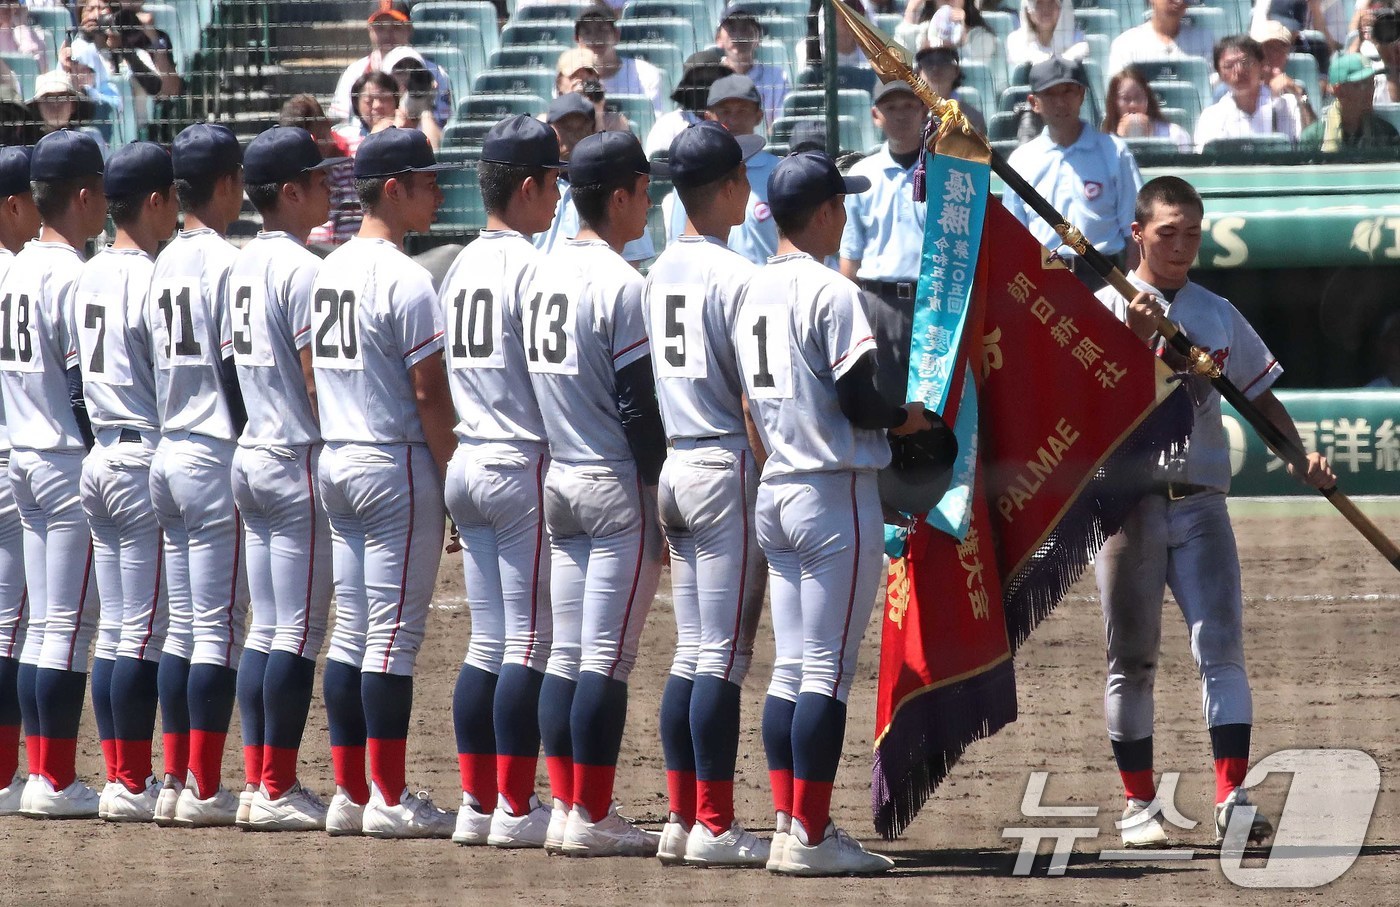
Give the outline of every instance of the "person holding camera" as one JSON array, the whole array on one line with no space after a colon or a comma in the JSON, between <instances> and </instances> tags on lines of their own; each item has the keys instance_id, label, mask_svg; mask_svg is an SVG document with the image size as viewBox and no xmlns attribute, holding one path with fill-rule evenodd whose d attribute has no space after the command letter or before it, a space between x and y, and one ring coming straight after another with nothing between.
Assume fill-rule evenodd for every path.
<instances>
[{"instance_id":1,"label":"person holding camera","mask_svg":"<svg viewBox=\"0 0 1400 907\"><path fill-rule=\"evenodd\" d=\"M352 122L359 112L351 97L354 84L366 73L374 70L389 72L384 62L393 49L412 46L413 24L409 15L410 3L405 0L373 0L367 23L371 49L369 54L355 61L346 68L336 85L329 111L332 118ZM436 95L432 109L436 123L440 126L445 124L453 113L452 87L449 76L436 64L419 56L422 66L430 72L436 84Z\"/></svg>"},{"instance_id":2,"label":"person holding camera","mask_svg":"<svg viewBox=\"0 0 1400 907\"><path fill-rule=\"evenodd\" d=\"M575 47L561 53L557 65L555 93L557 97L573 92L581 94L593 104L596 114L596 131L631 131L631 124L627 117L618 110L609 110L606 106L606 91L600 75L600 63L593 51L580 47Z\"/></svg>"},{"instance_id":3,"label":"person holding camera","mask_svg":"<svg viewBox=\"0 0 1400 907\"><path fill-rule=\"evenodd\" d=\"M401 128L413 128L423 132L435 152L441 147L442 129L436 120L434 108L438 90L436 79L420 53L410 47L400 46L385 55L382 67L394 80L398 87L400 100L394 116L394 125Z\"/></svg>"},{"instance_id":4,"label":"person holding camera","mask_svg":"<svg viewBox=\"0 0 1400 907\"><path fill-rule=\"evenodd\" d=\"M182 93L184 84L175 67L169 35L154 27L152 16L141 9L142 0L118 0L110 4L104 0L89 0L83 7L79 28L79 37L95 46L105 63L109 74L129 73L138 92L154 99L174 97ZM144 125L145 105L137 104L138 125Z\"/></svg>"},{"instance_id":5,"label":"person holding camera","mask_svg":"<svg viewBox=\"0 0 1400 907\"><path fill-rule=\"evenodd\" d=\"M1378 58L1382 68L1376 73L1373 101L1378 104L1400 103L1400 0L1373 0L1369 4L1362 0L1353 19L1354 27L1350 48L1373 58Z\"/></svg>"}]
</instances>

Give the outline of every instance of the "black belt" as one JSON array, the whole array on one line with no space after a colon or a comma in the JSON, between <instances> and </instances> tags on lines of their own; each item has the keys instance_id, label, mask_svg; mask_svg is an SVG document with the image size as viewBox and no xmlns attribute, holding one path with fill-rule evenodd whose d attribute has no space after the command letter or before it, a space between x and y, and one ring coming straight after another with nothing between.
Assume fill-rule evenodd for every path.
<instances>
[{"instance_id":1,"label":"black belt","mask_svg":"<svg viewBox=\"0 0 1400 907\"><path fill-rule=\"evenodd\" d=\"M1179 482L1163 482L1156 490L1171 501L1179 501L1193 495L1215 491L1215 489L1202 485Z\"/></svg>"},{"instance_id":2,"label":"black belt","mask_svg":"<svg viewBox=\"0 0 1400 907\"><path fill-rule=\"evenodd\" d=\"M124 428L120 430L119 439L119 443L141 443L143 440L141 433L134 429Z\"/></svg>"},{"instance_id":3,"label":"black belt","mask_svg":"<svg viewBox=\"0 0 1400 907\"><path fill-rule=\"evenodd\" d=\"M913 300L917 293L917 281L891 281L867 279L861 279L858 284L866 290L882 297L892 296L901 300Z\"/></svg>"}]
</instances>

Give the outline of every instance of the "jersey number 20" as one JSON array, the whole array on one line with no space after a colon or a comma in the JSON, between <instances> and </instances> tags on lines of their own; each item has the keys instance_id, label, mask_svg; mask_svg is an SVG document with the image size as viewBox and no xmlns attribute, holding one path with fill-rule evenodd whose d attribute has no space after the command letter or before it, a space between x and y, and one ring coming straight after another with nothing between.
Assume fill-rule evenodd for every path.
<instances>
[{"instance_id":1,"label":"jersey number 20","mask_svg":"<svg viewBox=\"0 0 1400 907\"><path fill-rule=\"evenodd\" d=\"M345 363L354 363L359 361L357 303L354 291L324 287L317 290L313 297L312 326L314 331L313 344L313 359L324 367L335 367L335 361L340 360Z\"/></svg>"}]
</instances>

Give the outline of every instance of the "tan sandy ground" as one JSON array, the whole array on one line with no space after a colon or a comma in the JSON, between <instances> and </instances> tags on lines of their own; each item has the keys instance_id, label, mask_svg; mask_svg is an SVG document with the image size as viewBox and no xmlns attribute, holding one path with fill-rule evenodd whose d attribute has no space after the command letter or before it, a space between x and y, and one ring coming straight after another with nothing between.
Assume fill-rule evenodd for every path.
<instances>
[{"instance_id":1,"label":"tan sandy ground","mask_svg":"<svg viewBox=\"0 0 1400 907\"><path fill-rule=\"evenodd\" d=\"M1042 856L1031 879L1010 877L1016 843L1000 837L1003 826L1044 823L1021 818L1019 806L1029 771L1053 771L1046 802L1101 805L1098 825L1111 833L1121 793L1103 732L1101 631L1092 580L1083 581L1023 649L1018 662L1021 719L992 739L976 745L901 841L887 846L899 869L879 880L789 880L754 871L664 869L653 860L567 860L537 853L462 848L447 842L381 842L310 835L254 835L231 830L188 831L106 825L95 821L40 823L19 818L0 820L0 904L447 904L528 901L538 904L864 903L895 900L934 903L1218 904L1227 902L1374 905L1400 902L1400 833L1395 720L1400 717L1400 672L1394 667L1400 608L1396 573L1326 509L1251 505L1237 520L1244 565L1249 653L1256 699L1255 756L1290 747L1355 747L1370 753L1382 767L1382 788L1362 857L1340 881L1317 891L1263 893L1235 888L1223 875L1208 843L1213 774L1184 627L1170 602L1158 686L1157 768L1183 772L1178 803L1185 814L1205 823L1187 836L1196 858L1184 863L1102 863L1096 852L1116 845L1116 834L1082 844L1065 878L1045 878ZM410 779L450 806L458 797L450 711L451 688L469 630L457 561L444 562L420 672L409 755ZM618 775L618 797L628 812L656 824L665 814L664 782L657 728L658 700L674 630L664 593L650 615L632 688L630 720ZM855 834L870 838L869 771L875 660L868 648L854 692L834 812ZM745 723L736 789L741 817L758 829L767 824L768 800L757 723L771 652L766 623L755 668L745 691ZM331 790L324 719L317 705L307 737L303 779L324 794ZM101 760L87 715L79 770L91 781ZM1288 779L1268 780L1257 799L1276 813ZM1400 536L1400 507L1392 503L1375 511L1392 536ZM236 743L227 750L226 779L237 779L242 764ZM873 621L865 640L873 646L879 626Z\"/></svg>"}]
</instances>

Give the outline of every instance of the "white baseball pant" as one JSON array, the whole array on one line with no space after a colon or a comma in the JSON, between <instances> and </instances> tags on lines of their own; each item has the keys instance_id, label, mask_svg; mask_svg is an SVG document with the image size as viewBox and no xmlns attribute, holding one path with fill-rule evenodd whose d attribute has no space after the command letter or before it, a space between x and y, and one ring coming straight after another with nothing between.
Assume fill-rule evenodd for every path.
<instances>
[{"instance_id":1,"label":"white baseball pant","mask_svg":"<svg viewBox=\"0 0 1400 907\"><path fill-rule=\"evenodd\" d=\"M661 566L661 539L654 492L643 486L632 462L571 464L551 461L545 483L545 521L551 535L552 567L551 591L554 641L546 672L574 681L582 670L625 681L635 663L639 639L659 582Z\"/></svg>"},{"instance_id":2,"label":"white baseball pant","mask_svg":"<svg viewBox=\"0 0 1400 907\"><path fill-rule=\"evenodd\" d=\"M196 664L210 664L237 669L244 641L248 601L241 517L235 506L229 477L235 443L192 434L163 437L152 461L150 477L152 503L164 532L170 617L165 652Z\"/></svg>"},{"instance_id":3,"label":"white baseball pant","mask_svg":"<svg viewBox=\"0 0 1400 907\"><path fill-rule=\"evenodd\" d=\"M673 600L677 626L677 645L670 674L692 680L698 673L741 685L751 664L755 637L761 610L767 566L758 542L754 512L760 475L744 436L736 435L707 440L677 439L662 469L658 492L658 510L670 551Z\"/></svg>"},{"instance_id":4,"label":"white baseball pant","mask_svg":"<svg viewBox=\"0 0 1400 907\"><path fill-rule=\"evenodd\" d=\"M115 428L98 431L95 445L84 460L81 481L82 504L92 533L96 579L102 605L97 640L97 658L113 659L118 656L157 662L161 656L168 623L168 611L164 588L163 533L152 507L149 476L150 466L160 438L158 433Z\"/></svg>"},{"instance_id":5,"label":"white baseball pant","mask_svg":"<svg viewBox=\"0 0 1400 907\"><path fill-rule=\"evenodd\" d=\"M776 476L761 482L756 509L758 539L769 561L770 597L776 644L774 675L767 694L795 702L799 693L815 693L845 701L853 681L860 644L885 573L883 553L883 519L874 471L835 471Z\"/></svg>"},{"instance_id":6,"label":"white baseball pant","mask_svg":"<svg viewBox=\"0 0 1400 907\"><path fill-rule=\"evenodd\" d=\"M1140 740L1153 734L1153 690L1160 643L1164 592L1169 585L1189 628L1192 652L1202 679L1203 712L1208 726L1253 723L1251 692L1245 668L1243 637L1243 602L1237 548L1223 492L1194 494L1175 502L1155 493L1142 499L1119 532L1109 538L1096 558L1096 575L1100 592L1108 656L1105 709L1110 739L1118 741Z\"/></svg>"},{"instance_id":7,"label":"white baseball pant","mask_svg":"<svg viewBox=\"0 0 1400 907\"><path fill-rule=\"evenodd\" d=\"M17 658L25 645L28 623L28 605L24 571L23 526L13 493L9 475L9 450L0 451L0 657Z\"/></svg>"},{"instance_id":8,"label":"white baseball pant","mask_svg":"<svg viewBox=\"0 0 1400 907\"><path fill-rule=\"evenodd\" d=\"M288 446L240 447L234 453L231 478L234 500L243 519L251 619L245 646L259 652L281 651L314 660L326 638L332 582L330 525L316 490L320 445Z\"/></svg>"},{"instance_id":9,"label":"white baseball pant","mask_svg":"<svg viewBox=\"0 0 1400 907\"><path fill-rule=\"evenodd\" d=\"M447 508L459 530L463 549L464 577L471 619L471 637L464 661L475 668L498 675L502 664L515 664L543 672L549 657L552 638L550 603L550 546L544 518L545 475L550 463L547 444L532 442L490 442L462 441L448 465L445 495Z\"/></svg>"},{"instance_id":10,"label":"white baseball pant","mask_svg":"<svg viewBox=\"0 0 1400 907\"><path fill-rule=\"evenodd\" d=\"M329 657L369 672L412 676L425 631L429 607L441 557L445 523L441 481L426 444L373 445L329 442L320 454L319 487L331 527L335 575L336 621L331 637Z\"/></svg>"}]
</instances>

